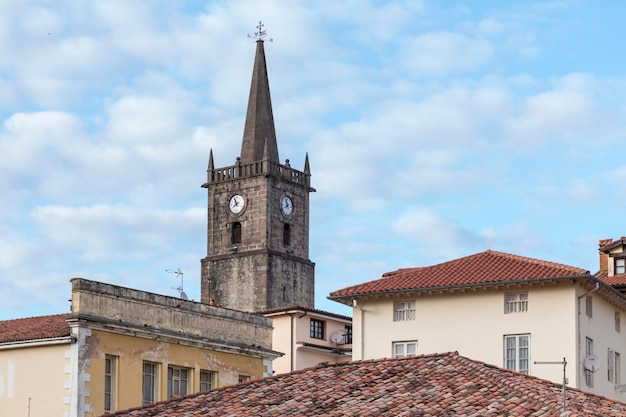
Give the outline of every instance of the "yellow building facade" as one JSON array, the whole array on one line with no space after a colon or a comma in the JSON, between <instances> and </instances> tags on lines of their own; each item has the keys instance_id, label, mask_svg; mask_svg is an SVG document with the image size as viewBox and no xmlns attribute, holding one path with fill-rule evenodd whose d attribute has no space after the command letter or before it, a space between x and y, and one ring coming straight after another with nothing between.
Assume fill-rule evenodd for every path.
<instances>
[{"instance_id":1,"label":"yellow building facade","mask_svg":"<svg viewBox=\"0 0 626 417\"><path fill-rule=\"evenodd\" d=\"M72 306L70 314L22 319L0 322L0 416L28 415L32 417L42 416L77 417L100 415L122 409L126 409L273 374L272 361L281 355L271 349L272 337L271 320L260 316L78 278L72 279Z\"/></svg>"}]
</instances>

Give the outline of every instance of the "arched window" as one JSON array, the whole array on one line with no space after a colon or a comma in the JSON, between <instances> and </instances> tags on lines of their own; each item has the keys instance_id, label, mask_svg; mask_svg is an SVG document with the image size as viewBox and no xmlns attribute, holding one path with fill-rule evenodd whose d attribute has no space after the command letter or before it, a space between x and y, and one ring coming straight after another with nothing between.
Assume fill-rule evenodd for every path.
<instances>
[{"instance_id":1,"label":"arched window","mask_svg":"<svg viewBox=\"0 0 626 417\"><path fill-rule=\"evenodd\" d=\"M242 233L241 228L241 223L237 222L236 222L232 224L231 233L231 243L234 244L241 243L241 237Z\"/></svg>"},{"instance_id":2,"label":"arched window","mask_svg":"<svg viewBox=\"0 0 626 417\"><path fill-rule=\"evenodd\" d=\"M289 224L284 224L283 231L283 243L285 246L289 246L291 243L291 229Z\"/></svg>"}]
</instances>

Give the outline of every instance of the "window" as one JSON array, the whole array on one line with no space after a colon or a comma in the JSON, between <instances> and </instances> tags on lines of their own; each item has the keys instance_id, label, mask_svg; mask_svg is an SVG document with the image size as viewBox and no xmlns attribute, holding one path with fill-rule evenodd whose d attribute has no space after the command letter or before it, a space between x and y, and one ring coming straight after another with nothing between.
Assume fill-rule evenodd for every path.
<instances>
[{"instance_id":1,"label":"window","mask_svg":"<svg viewBox=\"0 0 626 417\"><path fill-rule=\"evenodd\" d=\"M509 336L504 336L504 367L508 369L517 371L529 375L530 351L530 335L511 335Z\"/></svg>"},{"instance_id":2,"label":"window","mask_svg":"<svg viewBox=\"0 0 626 417\"><path fill-rule=\"evenodd\" d=\"M593 316L593 305L592 300L593 300L592 296L586 296L586 313L587 317L592 318Z\"/></svg>"},{"instance_id":3,"label":"window","mask_svg":"<svg viewBox=\"0 0 626 417\"><path fill-rule=\"evenodd\" d=\"M287 246L291 245L291 229L289 224L284 224L283 231L283 243L286 247Z\"/></svg>"},{"instance_id":4,"label":"window","mask_svg":"<svg viewBox=\"0 0 626 417\"><path fill-rule=\"evenodd\" d=\"M392 347L392 353L393 357L401 357L411 355L415 355L417 352L417 341L408 341L404 342L393 342Z\"/></svg>"},{"instance_id":5,"label":"window","mask_svg":"<svg viewBox=\"0 0 626 417\"><path fill-rule=\"evenodd\" d=\"M202 370L204 371L200 371L200 391L206 391L211 389L215 387L215 380L216 372Z\"/></svg>"},{"instance_id":6,"label":"window","mask_svg":"<svg viewBox=\"0 0 626 417\"><path fill-rule=\"evenodd\" d=\"M178 367L170 366L168 369L168 391L167 398L169 399L186 395L188 393L189 371L187 368Z\"/></svg>"},{"instance_id":7,"label":"window","mask_svg":"<svg viewBox=\"0 0 626 417\"><path fill-rule=\"evenodd\" d=\"M232 224L231 231L231 242L232 244L241 243L242 232L241 227L241 223L237 222L236 222Z\"/></svg>"},{"instance_id":8,"label":"window","mask_svg":"<svg viewBox=\"0 0 626 417\"><path fill-rule=\"evenodd\" d=\"M585 345L585 358L589 355L593 354L593 340L589 338L586 338ZM591 387L593 387L593 373L592 371L585 368L585 378L586 386Z\"/></svg>"},{"instance_id":9,"label":"window","mask_svg":"<svg viewBox=\"0 0 626 417\"><path fill-rule=\"evenodd\" d=\"M621 332L621 314L619 311L615 311L614 319L614 323L615 331L619 333Z\"/></svg>"},{"instance_id":10,"label":"window","mask_svg":"<svg viewBox=\"0 0 626 417\"><path fill-rule=\"evenodd\" d=\"M607 351L607 365L608 381L616 384L620 384L620 380L619 373L621 359L619 353L609 349Z\"/></svg>"},{"instance_id":11,"label":"window","mask_svg":"<svg viewBox=\"0 0 626 417\"><path fill-rule=\"evenodd\" d=\"M345 326L344 331L344 343L347 344L352 344L352 326Z\"/></svg>"},{"instance_id":12,"label":"window","mask_svg":"<svg viewBox=\"0 0 626 417\"><path fill-rule=\"evenodd\" d=\"M324 321L314 319L310 319L310 337L317 339L324 339Z\"/></svg>"},{"instance_id":13,"label":"window","mask_svg":"<svg viewBox=\"0 0 626 417\"><path fill-rule=\"evenodd\" d=\"M522 293L509 293L505 294L505 314L525 312L528 311L528 295L527 291Z\"/></svg>"},{"instance_id":14,"label":"window","mask_svg":"<svg viewBox=\"0 0 626 417\"><path fill-rule=\"evenodd\" d=\"M625 274L626 272L626 258L615 258L615 265L614 263L615 269L615 274Z\"/></svg>"},{"instance_id":15,"label":"window","mask_svg":"<svg viewBox=\"0 0 626 417\"><path fill-rule=\"evenodd\" d=\"M105 370L104 375L105 379L104 384L104 412L110 412L115 411L115 399L116 379L116 375L117 357L109 355L105 355Z\"/></svg>"},{"instance_id":16,"label":"window","mask_svg":"<svg viewBox=\"0 0 626 417\"><path fill-rule=\"evenodd\" d=\"M400 302L394 302L394 321L406 321L415 320L415 301L404 301Z\"/></svg>"},{"instance_id":17,"label":"window","mask_svg":"<svg viewBox=\"0 0 626 417\"><path fill-rule=\"evenodd\" d=\"M158 365L154 363L144 362L143 367L142 392L142 401L144 405L149 404L156 402L157 378Z\"/></svg>"},{"instance_id":18,"label":"window","mask_svg":"<svg viewBox=\"0 0 626 417\"><path fill-rule=\"evenodd\" d=\"M241 373L238 377L238 383L241 383L250 381L250 376L246 375L241 375Z\"/></svg>"},{"instance_id":19,"label":"window","mask_svg":"<svg viewBox=\"0 0 626 417\"><path fill-rule=\"evenodd\" d=\"M615 384L620 386L621 382L621 372L620 374L621 366L621 356L618 352L614 352L614 368L615 366L614 376Z\"/></svg>"}]
</instances>

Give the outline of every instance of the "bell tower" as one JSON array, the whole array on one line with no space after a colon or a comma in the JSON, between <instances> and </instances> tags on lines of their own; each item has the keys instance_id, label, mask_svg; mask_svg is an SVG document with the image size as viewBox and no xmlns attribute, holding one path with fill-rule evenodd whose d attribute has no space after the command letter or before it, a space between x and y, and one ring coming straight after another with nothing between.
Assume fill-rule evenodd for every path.
<instances>
[{"instance_id":1,"label":"bell tower","mask_svg":"<svg viewBox=\"0 0 626 417\"><path fill-rule=\"evenodd\" d=\"M233 165L215 169L212 149L210 152L206 183L201 186L208 189L207 256L201 260L201 298L203 303L213 303L223 307L250 312L257 312L294 305L314 308L314 263L309 260L309 193L315 191L310 185L310 167L307 153L303 171L293 169L287 159L283 165L279 160L265 57L263 24L259 23L253 72L240 156Z\"/></svg>"}]
</instances>

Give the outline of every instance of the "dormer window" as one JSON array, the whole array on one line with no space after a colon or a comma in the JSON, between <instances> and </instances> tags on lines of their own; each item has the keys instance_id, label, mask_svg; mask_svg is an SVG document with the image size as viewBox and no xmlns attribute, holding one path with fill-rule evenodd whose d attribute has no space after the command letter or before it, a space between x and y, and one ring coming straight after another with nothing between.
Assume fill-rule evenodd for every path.
<instances>
[{"instance_id":1,"label":"dormer window","mask_svg":"<svg viewBox=\"0 0 626 417\"><path fill-rule=\"evenodd\" d=\"M614 262L615 270L615 274L625 274L626 272L626 258L615 258L615 264Z\"/></svg>"}]
</instances>

